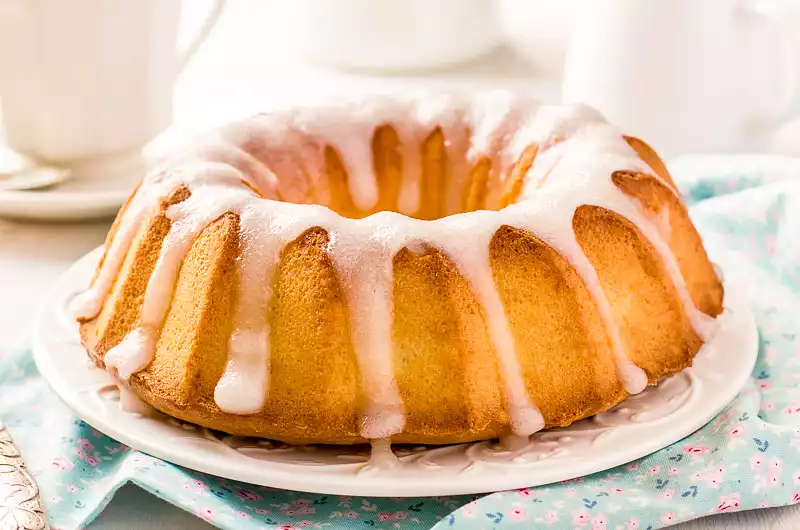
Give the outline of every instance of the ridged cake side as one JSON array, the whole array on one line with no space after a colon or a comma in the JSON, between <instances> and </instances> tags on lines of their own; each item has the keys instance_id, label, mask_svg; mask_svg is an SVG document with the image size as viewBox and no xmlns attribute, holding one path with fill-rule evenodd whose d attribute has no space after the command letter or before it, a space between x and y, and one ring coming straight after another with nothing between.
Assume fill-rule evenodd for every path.
<instances>
[{"instance_id":1,"label":"ridged cake side","mask_svg":"<svg viewBox=\"0 0 800 530\"><path fill-rule=\"evenodd\" d=\"M239 214L231 212L218 215L192 242L178 272L151 363L130 377L131 388L146 402L172 416L234 434L259 436L294 443L354 443L364 441L365 382L353 338L347 292L328 252L332 236L323 226L308 227L282 248L271 284L267 316L269 335L268 382L263 407L253 414L224 413L215 401L215 390L226 368L235 312L242 291L237 266L244 240ZM391 260L391 370L405 414L402 430L391 435L392 442L450 443L499 437L512 431L505 374L483 305L455 262L432 243L402 247ZM610 408L628 396L597 301L573 264L533 233L510 223L494 231L488 247L491 275L512 335L524 390L548 426L563 425ZM609 209L587 204L576 209L572 221L575 239L595 270L629 360L645 372L649 385L688 366L702 343L661 255L633 221ZM500 176L490 157L481 157L465 168L463 160L449 159L446 144L461 141L436 127L419 136L419 160L410 159L393 126L379 126L370 145L378 197L370 211L359 209L348 190L349 171L335 145L326 146L321 175L278 178L257 190L264 196L297 202L316 202L323 195L332 209L354 219L379 211L397 210L403 194L402 178L411 162L421 164L417 219L437 219L454 207L469 212L494 203L520 201L524 177L536 161L537 149L528 149ZM695 308L714 317L722 311L722 287L664 165L645 143L628 137L628 143L654 174L621 169L611 176L617 188L638 202L672 252ZM193 191L179 187L144 218L96 318L86 319L80 326L84 344L101 367L107 352L137 328L147 284L172 225L169 207L186 201ZM256 141L240 142L240 149L216 151L213 158L246 172L271 163ZM116 230L112 229L106 247L110 249Z\"/></svg>"}]
</instances>

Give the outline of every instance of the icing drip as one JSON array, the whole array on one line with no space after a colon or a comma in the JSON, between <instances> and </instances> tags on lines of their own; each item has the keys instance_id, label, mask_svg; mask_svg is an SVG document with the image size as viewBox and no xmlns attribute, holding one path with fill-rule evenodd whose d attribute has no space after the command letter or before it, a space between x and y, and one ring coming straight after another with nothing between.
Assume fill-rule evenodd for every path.
<instances>
[{"instance_id":1,"label":"icing drip","mask_svg":"<svg viewBox=\"0 0 800 530\"><path fill-rule=\"evenodd\" d=\"M119 393L119 408L125 412L142 415L143 416L153 416L157 411L142 401L127 385L120 384L118 385Z\"/></svg>"},{"instance_id":2,"label":"icing drip","mask_svg":"<svg viewBox=\"0 0 800 530\"><path fill-rule=\"evenodd\" d=\"M496 349L505 387L511 431L518 435L529 435L544 428L544 420L538 409L532 405L528 397L518 360L515 353L514 338L499 295L495 287L487 259L484 268L475 268L469 282L474 288L479 301L484 309L492 341ZM461 272L466 269L460 267Z\"/></svg>"},{"instance_id":3,"label":"icing drip","mask_svg":"<svg viewBox=\"0 0 800 530\"><path fill-rule=\"evenodd\" d=\"M371 442L371 454L368 463L369 466L381 469L390 469L402 464L391 448L391 443L389 439L378 439Z\"/></svg>"},{"instance_id":4,"label":"icing drip","mask_svg":"<svg viewBox=\"0 0 800 530\"><path fill-rule=\"evenodd\" d=\"M147 285L140 315L138 327L125 336L122 342L108 351L104 360L108 367L117 371L119 379L126 382L131 375L145 368L151 362L160 330L167 313L181 265L195 238L209 223L230 211L237 211L237 203L252 196L244 193L240 187L231 188L218 185L211 185L196 189L187 200L169 207L165 215L173 221L170 231L163 242L160 254ZM216 196L219 200L214 201L204 200L209 196ZM219 179L224 179L225 174L220 174Z\"/></svg>"},{"instance_id":5,"label":"icing drip","mask_svg":"<svg viewBox=\"0 0 800 530\"><path fill-rule=\"evenodd\" d=\"M363 223L358 229L332 232L328 250L335 268L339 272L348 306L352 338L361 373L367 401L360 431L363 437L369 439L387 438L393 434L401 432L405 421L403 405L393 373L392 356L393 291L392 268L392 257L399 248L389 247L397 232L387 224L381 224L390 234L372 230L370 224ZM381 218L383 214L377 214L371 219Z\"/></svg>"},{"instance_id":6,"label":"icing drip","mask_svg":"<svg viewBox=\"0 0 800 530\"><path fill-rule=\"evenodd\" d=\"M146 328L140 327L127 334L119 344L108 351L104 359L105 364L108 369L116 372L119 380L127 382L133 374L145 368L151 360L150 352L154 349L157 331L150 326Z\"/></svg>"},{"instance_id":7,"label":"icing drip","mask_svg":"<svg viewBox=\"0 0 800 530\"><path fill-rule=\"evenodd\" d=\"M408 131L409 127L402 127L404 136L401 138L403 151L403 182L398 202L398 211L411 216L420 209L420 200L422 171L421 148L428 136L438 128L444 137L447 159L446 185L445 203L442 208L448 215L461 211L461 191L466 182L469 170L467 165L466 154L469 147L469 130L466 124L466 117L463 104L454 104L453 98L442 95L422 99L418 104L412 106L411 121L420 124Z\"/></svg>"},{"instance_id":8,"label":"icing drip","mask_svg":"<svg viewBox=\"0 0 800 530\"><path fill-rule=\"evenodd\" d=\"M647 377L643 370L632 363L628 357L621 338L619 328L614 319L611 307L601 285L595 269L583 252L574 235L570 222L568 230L571 235L565 236L563 240L545 240L571 264L582 279L599 312L600 317L609 338L618 374L625 390L630 394L637 394L645 389L647 385Z\"/></svg>"},{"instance_id":9,"label":"icing drip","mask_svg":"<svg viewBox=\"0 0 800 530\"><path fill-rule=\"evenodd\" d=\"M146 216L155 205L153 200L137 200L140 191L131 199L133 203L122 218L116 233L106 253L103 264L90 288L76 296L70 303L70 310L78 319L90 319L96 317L100 312L103 300L112 287L135 236Z\"/></svg>"},{"instance_id":10,"label":"icing drip","mask_svg":"<svg viewBox=\"0 0 800 530\"><path fill-rule=\"evenodd\" d=\"M689 293L675 257L659 231L655 222L644 217L631 200L624 196L628 201L626 207L619 203L617 212L624 215L638 227L640 231L653 246L664 264L675 288L685 311L693 328L703 341L708 341L716 328L715 319L696 309Z\"/></svg>"},{"instance_id":11,"label":"icing drip","mask_svg":"<svg viewBox=\"0 0 800 530\"><path fill-rule=\"evenodd\" d=\"M510 434L500 438L499 443L499 448L501 451L516 452L523 450L530 442L530 436L523 436L516 434Z\"/></svg>"},{"instance_id":12,"label":"icing drip","mask_svg":"<svg viewBox=\"0 0 800 530\"><path fill-rule=\"evenodd\" d=\"M272 240L270 231L264 228L271 225L264 211L248 206L240 213L239 254L237 261L238 296L234 316L234 329L230 338L228 356L224 372L215 389L214 399L222 411L237 414L248 414L255 413L262 409L267 396L269 365L269 328L267 313L272 287L271 277L279 259L280 248Z\"/></svg>"},{"instance_id":13,"label":"icing drip","mask_svg":"<svg viewBox=\"0 0 800 530\"><path fill-rule=\"evenodd\" d=\"M172 225L147 286L138 326L105 355L105 363L124 381L151 362L184 257L206 225L228 212L239 216L238 293L226 367L213 395L220 410L236 414L252 414L262 410L269 393L270 326L267 318L273 280L283 247L308 229L321 226L329 235L328 254L337 273L347 306L352 341L362 379L365 404L359 434L373 443L373 459L379 467L398 460L391 452L389 437L404 430L405 412L393 369L393 257L405 247L420 255L430 246L449 258L469 285L481 307L498 360L512 433L502 443L511 448L528 443L528 436L544 426L543 417L527 393L509 323L493 278L489 257L490 242L499 228L507 224L531 233L554 249L576 270L594 302L608 337L617 371L627 393L640 393L647 384L646 374L629 359L597 272L577 241L573 227L574 213L583 205L599 206L630 220L653 247L664 264L691 325L705 341L713 330L713 320L695 309L674 256L669 248L669 210L665 207L655 217L613 185L614 171L652 172L618 132L588 107L546 107L505 96L480 98L474 103L444 98L397 103L381 100L368 104L256 118L255 139L230 130L222 138L237 138L236 147L215 150L200 164L184 164L145 180L123 219L93 286L75 304L83 318L95 317L111 287L141 223L163 197L180 185L188 186L191 196L166 210ZM460 212L463 187L472 164L486 156L492 164L486 207L496 207L510 168L530 144L540 147L524 182L518 202L498 211L482 210L424 222L386 210L359 220L345 218L322 206L271 201L256 197L244 180L264 196L324 204L330 200L329 187L319 183L324 173L323 150L334 145L347 169L347 186L355 206L367 213L378 203L379 189L373 168L372 144L376 128L386 123L394 126L401 144L403 171L398 210L411 214L420 209L421 144L439 126L445 139L447 192L443 212Z\"/></svg>"},{"instance_id":14,"label":"icing drip","mask_svg":"<svg viewBox=\"0 0 800 530\"><path fill-rule=\"evenodd\" d=\"M654 216L653 221L656 225L661 235L666 242L670 240L672 231L670 221L670 211L668 206L663 206L659 212Z\"/></svg>"},{"instance_id":15,"label":"icing drip","mask_svg":"<svg viewBox=\"0 0 800 530\"><path fill-rule=\"evenodd\" d=\"M312 138L321 147L328 145L337 146L339 154L347 170L347 182L352 201L359 210L367 212L372 210L378 201L379 195L378 184L373 171L372 139L377 127L387 124L398 126L408 119L409 106L398 101L391 105L386 98L376 98L372 101L355 103L347 105L308 109L297 113L293 119L298 129Z\"/></svg>"},{"instance_id":16,"label":"icing drip","mask_svg":"<svg viewBox=\"0 0 800 530\"><path fill-rule=\"evenodd\" d=\"M468 229L464 229L463 223L441 223L441 228L428 230L418 223L414 223L418 232L417 237L426 239L453 261L461 275L467 280L484 312L490 337L495 349L502 375L511 430L514 434L526 436L543 428L544 420L538 409L530 402L516 354L513 335L499 294L495 286L489 261L489 248L492 237L499 227L499 223L491 222L488 218L497 218L494 212L482 211L472 213ZM451 217L461 219L464 215Z\"/></svg>"}]
</instances>

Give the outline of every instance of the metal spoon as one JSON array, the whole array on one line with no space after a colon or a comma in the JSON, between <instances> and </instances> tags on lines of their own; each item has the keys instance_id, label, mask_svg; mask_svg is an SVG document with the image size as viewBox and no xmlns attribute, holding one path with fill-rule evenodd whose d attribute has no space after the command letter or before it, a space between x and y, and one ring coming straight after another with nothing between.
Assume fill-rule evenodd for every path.
<instances>
[{"instance_id":1,"label":"metal spoon","mask_svg":"<svg viewBox=\"0 0 800 530\"><path fill-rule=\"evenodd\" d=\"M19 452L5 426L0 422L0 528L14 530L44 530L48 527L38 486L35 480L28 470Z\"/></svg>"},{"instance_id":2,"label":"metal spoon","mask_svg":"<svg viewBox=\"0 0 800 530\"><path fill-rule=\"evenodd\" d=\"M0 191L18 191L42 189L62 182L70 176L69 170L50 166L40 165L6 147L0 147Z\"/></svg>"}]
</instances>

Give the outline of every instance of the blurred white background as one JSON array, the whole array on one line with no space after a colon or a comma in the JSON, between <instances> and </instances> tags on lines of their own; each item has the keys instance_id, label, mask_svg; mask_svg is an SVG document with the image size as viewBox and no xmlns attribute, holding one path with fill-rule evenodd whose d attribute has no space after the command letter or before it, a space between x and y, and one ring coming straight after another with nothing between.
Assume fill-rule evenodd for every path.
<instances>
[{"instance_id":1,"label":"blurred white background","mask_svg":"<svg viewBox=\"0 0 800 530\"><path fill-rule=\"evenodd\" d=\"M314 55L296 41L301 32L287 20L287 2L256 0L230 0L217 27L176 83L174 100L175 124L157 143L163 146L184 136L187 131L205 128L237 116L337 94L454 85L482 88L512 88L530 91L543 100L554 102L560 98L561 77L572 26L584 0L503 0L499 20L509 38L471 62L429 72L377 76L364 72L340 71L299 60L300 55ZM0 351L22 339L31 323L37 304L59 273L88 251L102 243L111 221L107 219L93 222L46 224L0 220L0 273L3 301L0 305ZM92 528L200 528L208 525L132 487L125 487ZM764 26L747 34L742 54L728 58L746 69L742 78L752 81L746 88L751 99L765 102L780 98L782 57L772 52L780 43L780 34ZM683 525L679 528L800 528L800 519L790 509L754 514L738 514ZM189 39L205 16L210 2L203 0L185 0L179 38ZM733 151L769 150L773 144L776 128L763 129L728 147ZM800 126L794 136L784 138L783 149L800 149ZM800 28L800 2L798 2L787 22Z\"/></svg>"}]
</instances>

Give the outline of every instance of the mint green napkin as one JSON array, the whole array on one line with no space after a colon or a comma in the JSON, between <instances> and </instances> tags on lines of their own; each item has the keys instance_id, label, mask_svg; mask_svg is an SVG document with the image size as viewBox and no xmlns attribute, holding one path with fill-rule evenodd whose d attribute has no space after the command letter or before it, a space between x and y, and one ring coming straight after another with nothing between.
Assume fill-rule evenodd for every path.
<instances>
[{"instance_id":1,"label":"mint green napkin","mask_svg":"<svg viewBox=\"0 0 800 530\"><path fill-rule=\"evenodd\" d=\"M400 528L529 528L534 524L552 528L606 528L653 529L709 514L800 502L800 310L800 160L771 157L704 157L683 157L671 166L710 254L729 277L749 287L749 296L761 333L760 356L751 381L736 400L712 422L680 442L633 463L587 477L548 486L481 496L385 499L306 494L248 485L190 471L137 452L92 429L65 409L36 372L29 350L21 348L0 357L0 416L13 435L39 483L53 529L71 529L86 525L104 508L118 488L129 481L219 527L233 529L326 527L331 529ZM5 515L0 505L0 523Z\"/></svg>"}]
</instances>

